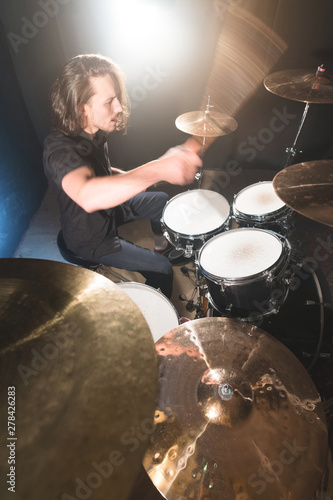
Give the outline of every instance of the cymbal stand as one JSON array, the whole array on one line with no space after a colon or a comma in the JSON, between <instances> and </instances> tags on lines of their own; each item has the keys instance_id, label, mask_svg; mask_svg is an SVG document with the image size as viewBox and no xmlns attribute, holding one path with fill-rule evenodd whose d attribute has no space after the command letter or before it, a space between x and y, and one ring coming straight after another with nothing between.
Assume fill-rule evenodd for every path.
<instances>
[{"instance_id":1,"label":"cymbal stand","mask_svg":"<svg viewBox=\"0 0 333 500\"><path fill-rule=\"evenodd\" d=\"M201 318L205 317L205 312L202 306L202 298L203 294L202 283L202 277L199 271L199 268L197 262L198 255L198 251L195 251L194 258L195 270L189 268L185 266L182 267L181 270L184 275L189 278L194 287L191 297L188 301L185 296L180 296L180 299L187 301L186 309L189 311L196 311L195 319ZM194 273L195 279L190 276L190 272ZM194 299L196 295L197 297L196 305L194 305Z\"/></svg>"},{"instance_id":2,"label":"cymbal stand","mask_svg":"<svg viewBox=\"0 0 333 500\"><path fill-rule=\"evenodd\" d=\"M196 175L195 176L196 181L197 179L198 184L198 188L201 189L202 180L203 176L203 166L202 166L198 168L198 171ZM201 150L200 156L203 161L203 158L205 150L206 137L203 137L202 145Z\"/></svg>"},{"instance_id":3,"label":"cymbal stand","mask_svg":"<svg viewBox=\"0 0 333 500\"><path fill-rule=\"evenodd\" d=\"M304 110L298 130L293 144L291 147L286 147L286 151L288 154L284 169L292 164L292 160L295 156L297 152L296 148L296 144L302 128L306 118L308 112L309 106L309 102L307 102Z\"/></svg>"},{"instance_id":4,"label":"cymbal stand","mask_svg":"<svg viewBox=\"0 0 333 500\"><path fill-rule=\"evenodd\" d=\"M305 108L303 113L299 127L292 147L288 148L285 149L288 154L285 166L284 169L292 164L292 160L295 156L297 152L296 148L296 144L299 136L307 115L309 108L310 102L306 102ZM316 79L321 79L325 72L325 69L323 64L319 66L318 65L315 75ZM314 84L312 88L316 88L316 84Z\"/></svg>"},{"instance_id":5,"label":"cymbal stand","mask_svg":"<svg viewBox=\"0 0 333 500\"><path fill-rule=\"evenodd\" d=\"M202 166L198 168L198 171L194 178L198 181L198 186L199 190L201 188L203 173L203 166ZM200 156L203 161L206 147L206 136L203 136L203 137ZM208 100L205 111L205 116L204 120L208 116L210 112L210 108L213 108L214 106L210 104L210 96L208 96Z\"/></svg>"}]
</instances>

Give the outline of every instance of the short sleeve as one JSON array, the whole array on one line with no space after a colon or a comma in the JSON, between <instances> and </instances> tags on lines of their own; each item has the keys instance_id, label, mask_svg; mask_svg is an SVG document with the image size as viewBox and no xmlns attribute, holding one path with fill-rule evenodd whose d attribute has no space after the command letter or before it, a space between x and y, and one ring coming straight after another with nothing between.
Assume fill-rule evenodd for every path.
<instances>
[{"instance_id":1,"label":"short sleeve","mask_svg":"<svg viewBox=\"0 0 333 500\"><path fill-rule=\"evenodd\" d=\"M53 132L44 140L43 162L45 174L50 184L54 184L60 189L64 176L78 168L85 166L90 166L90 162L88 156L91 151L91 146L88 140L81 138L78 141L66 136L60 132Z\"/></svg>"}]
</instances>

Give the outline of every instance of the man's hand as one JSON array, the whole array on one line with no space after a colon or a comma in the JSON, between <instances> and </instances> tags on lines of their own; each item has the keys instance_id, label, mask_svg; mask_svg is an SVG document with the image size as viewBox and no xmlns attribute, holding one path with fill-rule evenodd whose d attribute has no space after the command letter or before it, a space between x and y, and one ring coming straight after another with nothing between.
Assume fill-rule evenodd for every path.
<instances>
[{"instance_id":1,"label":"man's hand","mask_svg":"<svg viewBox=\"0 0 333 500\"><path fill-rule=\"evenodd\" d=\"M160 168L161 179L172 184L181 185L190 184L194 180L198 167L202 167L202 161L192 147L185 143L185 144L169 149L159 160L161 161Z\"/></svg>"}]
</instances>

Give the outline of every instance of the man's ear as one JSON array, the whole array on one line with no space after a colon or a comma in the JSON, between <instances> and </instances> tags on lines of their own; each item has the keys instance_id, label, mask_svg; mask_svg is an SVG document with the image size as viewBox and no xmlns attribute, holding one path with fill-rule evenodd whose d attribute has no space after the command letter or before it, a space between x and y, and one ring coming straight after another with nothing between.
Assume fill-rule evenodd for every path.
<instances>
[{"instance_id":1,"label":"man's ear","mask_svg":"<svg viewBox=\"0 0 333 500\"><path fill-rule=\"evenodd\" d=\"M84 129L87 123L87 105L85 104L81 106L81 127Z\"/></svg>"}]
</instances>

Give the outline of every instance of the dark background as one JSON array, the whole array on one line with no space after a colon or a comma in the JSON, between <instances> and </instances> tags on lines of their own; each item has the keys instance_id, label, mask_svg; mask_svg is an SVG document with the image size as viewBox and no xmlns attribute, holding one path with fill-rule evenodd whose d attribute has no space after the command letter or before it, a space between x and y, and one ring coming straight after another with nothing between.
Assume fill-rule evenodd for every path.
<instances>
[{"instance_id":1,"label":"dark background","mask_svg":"<svg viewBox=\"0 0 333 500\"><path fill-rule=\"evenodd\" d=\"M133 105L128 135L113 134L110 139L112 163L120 168L131 169L164 153L166 149L184 140L187 136L175 127L175 120L181 113L204 109L208 83L216 70L216 54L227 56L220 70L223 79L213 88L213 97L222 96L222 106L216 108L237 118L238 129L232 134L218 138L204 156L204 167L215 170L224 170L235 164L244 169L281 170L286 164L286 148L293 145L305 104L277 97L263 87L263 77L275 71L294 69L307 69L314 72L320 64L324 64L329 75L333 72L332 0L158 0L136 0L134 15L129 0L3 0L0 6L0 257L11 257L32 217L38 209L47 187L42 167L42 144L50 129L49 116L49 89L64 63L79 53L98 52L113 58L122 66L127 76L128 90ZM298 152L292 163L330 157L333 127L332 104L311 104L297 146ZM138 14L144 13L147 3L165 10L163 16L153 18L153 35ZM282 114L288 118L279 132L271 132L272 117ZM230 8L235 9L231 18L228 13ZM123 13L117 12L122 5Z\"/></svg>"}]
</instances>

